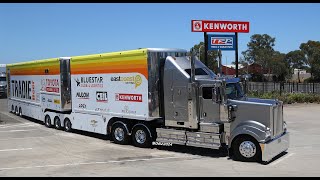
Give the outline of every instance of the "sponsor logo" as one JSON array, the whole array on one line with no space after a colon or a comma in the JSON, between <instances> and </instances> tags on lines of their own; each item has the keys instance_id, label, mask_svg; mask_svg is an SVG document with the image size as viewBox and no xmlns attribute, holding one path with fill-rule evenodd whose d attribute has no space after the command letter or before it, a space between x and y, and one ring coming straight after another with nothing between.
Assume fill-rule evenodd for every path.
<instances>
[{"instance_id":1,"label":"sponsor logo","mask_svg":"<svg viewBox=\"0 0 320 180\"><path fill-rule=\"evenodd\" d=\"M223 45L232 46L233 44L233 38L229 37L231 38L225 37L211 37L211 45Z\"/></svg>"},{"instance_id":2,"label":"sponsor logo","mask_svg":"<svg viewBox=\"0 0 320 180\"><path fill-rule=\"evenodd\" d=\"M98 91L96 93L96 101L99 102L108 102L108 98L107 93L108 92Z\"/></svg>"},{"instance_id":3,"label":"sponsor logo","mask_svg":"<svg viewBox=\"0 0 320 180\"><path fill-rule=\"evenodd\" d=\"M129 106L125 105L127 106L124 106L123 110L122 108L122 113L129 114L136 114L136 111L130 110Z\"/></svg>"},{"instance_id":4,"label":"sponsor logo","mask_svg":"<svg viewBox=\"0 0 320 180\"><path fill-rule=\"evenodd\" d=\"M95 120L91 120L90 123L91 126L96 127L97 126L97 122L99 122Z\"/></svg>"},{"instance_id":5,"label":"sponsor logo","mask_svg":"<svg viewBox=\"0 0 320 180\"><path fill-rule=\"evenodd\" d=\"M77 92L76 95L77 98L80 99L89 99L89 92Z\"/></svg>"},{"instance_id":6,"label":"sponsor logo","mask_svg":"<svg viewBox=\"0 0 320 180\"><path fill-rule=\"evenodd\" d=\"M95 88L93 87L102 88L103 86L103 77L80 77L80 79L78 78L73 79L76 81L76 85L79 87L90 87Z\"/></svg>"},{"instance_id":7,"label":"sponsor logo","mask_svg":"<svg viewBox=\"0 0 320 180\"><path fill-rule=\"evenodd\" d=\"M42 97L42 102L45 102L46 101L45 97Z\"/></svg>"},{"instance_id":8,"label":"sponsor logo","mask_svg":"<svg viewBox=\"0 0 320 180\"><path fill-rule=\"evenodd\" d=\"M57 79L42 79L41 82L41 91L52 92L59 93L59 80Z\"/></svg>"},{"instance_id":9,"label":"sponsor logo","mask_svg":"<svg viewBox=\"0 0 320 180\"><path fill-rule=\"evenodd\" d=\"M47 99L48 102L52 102L52 99Z\"/></svg>"},{"instance_id":10,"label":"sponsor logo","mask_svg":"<svg viewBox=\"0 0 320 180\"><path fill-rule=\"evenodd\" d=\"M115 96L115 100L118 101L123 101L138 102L142 102L142 94L124 94L116 93Z\"/></svg>"},{"instance_id":11,"label":"sponsor logo","mask_svg":"<svg viewBox=\"0 0 320 180\"><path fill-rule=\"evenodd\" d=\"M26 99L30 99L35 100L34 82L33 81L15 80L11 80L12 94L13 97L16 97Z\"/></svg>"},{"instance_id":12,"label":"sponsor logo","mask_svg":"<svg viewBox=\"0 0 320 180\"><path fill-rule=\"evenodd\" d=\"M58 99L54 99L54 104L60 104L60 100Z\"/></svg>"},{"instance_id":13,"label":"sponsor logo","mask_svg":"<svg viewBox=\"0 0 320 180\"><path fill-rule=\"evenodd\" d=\"M85 104L81 103L83 104L79 104L78 108L79 106L79 108L86 109L86 104Z\"/></svg>"},{"instance_id":14,"label":"sponsor logo","mask_svg":"<svg viewBox=\"0 0 320 180\"><path fill-rule=\"evenodd\" d=\"M141 85L142 81L142 79L140 75L135 75L137 76L119 76L111 77L111 81L120 81L125 83L126 84L135 84L135 88L136 88Z\"/></svg>"},{"instance_id":15,"label":"sponsor logo","mask_svg":"<svg viewBox=\"0 0 320 180\"><path fill-rule=\"evenodd\" d=\"M202 31L202 21L193 21L192 24L193 31Z\"/></svg>"},{"instance_id":16,"label":"sponsor logo","mask_svg":"<svg viewBox=\"0 0 320 180\"><path fill-rule=\"evenodd\" d=\"M104 112L110 111L108 110L110 109L103 108L95 108L95 111Z\"/></svg>"}]
</instances>

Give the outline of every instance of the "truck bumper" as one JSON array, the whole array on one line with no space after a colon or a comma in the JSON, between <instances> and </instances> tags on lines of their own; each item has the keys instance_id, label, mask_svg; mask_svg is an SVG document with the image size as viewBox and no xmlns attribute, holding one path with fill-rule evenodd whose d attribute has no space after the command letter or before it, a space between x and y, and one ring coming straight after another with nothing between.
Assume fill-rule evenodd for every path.
<instances>
[{"instance_id":1,"label":"truck bumper","mask_svg":"<svg viewBox=\"0 0 320 180\"><path fill-rule=\"evenodd\" d=\"M281 136L270 141L266 143L260 143L260 145L262 153L262 160L263 162L267 162L271 160L276 156L285 151L289 148L289 132L286 132Z\"/></svg>"}]
</instances>

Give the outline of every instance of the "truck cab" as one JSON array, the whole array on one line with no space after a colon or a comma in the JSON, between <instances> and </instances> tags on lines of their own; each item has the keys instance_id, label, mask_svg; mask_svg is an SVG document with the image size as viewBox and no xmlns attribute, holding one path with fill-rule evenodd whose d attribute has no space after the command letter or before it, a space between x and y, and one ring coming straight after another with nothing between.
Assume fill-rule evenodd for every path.
<instances>
[{"instance_id":1,"label":"truck cab","mask_svg":"<svg viewBox=\"0 0 320 180\"><path fill-rule=\"evenodd\" d=\"M7 84L6 73L4 72L3 71L0 75L0 97L6 97L7 95Z\"/></svg>"},{"instance_id":2,"label":"truck cab","mask_svg":"<svg viewBox=\"0 0 320 180\"><path fill-rule=\"evenodd\" d=\"M168 56L165 62L163 79L165 119L165 125L161 128L157 128L157 141L162 142L170 142L173 144L177 144L216 149L227 148L229 153L235 159L243 161L256 161L267 162L280 153L287 150L289 145L289 134L286 128L286 124L283 118L283 104L280 100L249 98L243 93L239 78L233 78L217 77L213 72L194 56L188 57L176 57Z\"/></svg>"}]
</instances>

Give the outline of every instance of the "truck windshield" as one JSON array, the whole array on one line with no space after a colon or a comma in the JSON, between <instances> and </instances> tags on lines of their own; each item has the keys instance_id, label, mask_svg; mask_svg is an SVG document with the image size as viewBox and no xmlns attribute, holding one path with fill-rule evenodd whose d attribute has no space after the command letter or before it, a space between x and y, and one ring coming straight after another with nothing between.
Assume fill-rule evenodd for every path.
<instances>
[{"instance_id":1,"label":"truck windshield","mask_svg":"<svg viewBox=\"0 0 320 180\"><path fill-rule=\"evenodd\" d=\"M206 72L206 71L201 68L196 68L195 71L195 75L208 75ZM191 77L191 69L185 69L185 70Z\"/></svg>"},{"instance_id":2,"label":"truck windshield","mask_svg":"<svg viewBox=\"0 0 320 180\"><path fill-rule=\"evenodd\" d=\"M0 77L0 81L6 81L6 77Z\"/></svg>"},{"instance_id":3,"label":"truck windshield","mask_svg":"<svg viewBox=\"0 0 320 180\"><path fill-rule=\"evenodd\" d=\"M226 86L226 92L228 99L238 99L243 97L244 95L241 87L239 83L227 83Z\"/></svg>"}]
</instances>

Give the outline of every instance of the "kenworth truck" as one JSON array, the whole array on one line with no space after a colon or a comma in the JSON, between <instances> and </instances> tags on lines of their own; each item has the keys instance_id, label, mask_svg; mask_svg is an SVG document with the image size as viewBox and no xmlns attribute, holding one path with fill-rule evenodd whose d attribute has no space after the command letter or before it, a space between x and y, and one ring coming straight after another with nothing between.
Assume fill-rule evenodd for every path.
<instances>
[{"instance_id":1,"label":"kenworth truck","mask_svg":"<svg viewBox=\"0 0 320 180\"><path fill-rule=\"evenodd\" d=\"M6 73L6 64L0 64L0 97L3 98L1 97L6 97L7 95L7 88Z\"/></svg>"},{"instance_id":2,"label":"kenworth truck","mask_svg":"<svg viewBox=\"0 0 320 180\"><path fill-rule=\"evenodd\" d=\"M225 148L234 159L242 161L250 161L267 162L280 153L287 150L289 146L289 136L283 116L283 105L281 101L275 100L247 98L243 93L238 79L226 79L217 77L213 72L194 56L187 56L187 51L182 49L146 48L135 50L79 56L54 58L11 64L7 64L8 88L8 107L10 111L18 115L31 117L44 122L45 126L68 131L74 129L102 134L110 134L113 142L119 144L132 144L138 147L151 147L153 143L167 143L215 149Z\"/></svg>"}]
</instances>

